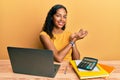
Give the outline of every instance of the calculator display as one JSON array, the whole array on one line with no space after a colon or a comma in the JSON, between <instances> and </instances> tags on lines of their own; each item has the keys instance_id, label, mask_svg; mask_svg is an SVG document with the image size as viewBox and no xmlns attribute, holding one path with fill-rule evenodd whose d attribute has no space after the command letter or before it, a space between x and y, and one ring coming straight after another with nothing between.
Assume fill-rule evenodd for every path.
<instances>
[{"instance_id":1,"label":"calculator display","mask_svg":"<svg viewBox=\"0 0 120 80\"><path fill-rule=\"evenodd\" d=\"M77 67L82 69L89 70L93 70L96 65L98 61L99 60L94 58L88 57L84 57L80 63L79 63Z\"/></svg>"}]
</instances>

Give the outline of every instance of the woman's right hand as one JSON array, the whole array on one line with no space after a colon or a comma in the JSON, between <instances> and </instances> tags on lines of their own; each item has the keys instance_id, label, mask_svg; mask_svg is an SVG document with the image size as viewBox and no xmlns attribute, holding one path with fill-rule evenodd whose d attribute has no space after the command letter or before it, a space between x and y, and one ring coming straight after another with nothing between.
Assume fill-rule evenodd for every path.
<instances>
[{"instance_id":1,"label":"woman's right hand","mask_svg":"<svg viewBox=\"0 0 120 80\"><path fill-rule=\"evenodd\" d=\"M72 40L76 41L84 38L88 33L89 32L85 30L85 31L82 29L80 29L80 31L76 33L73 33L70 37L70 41L74 41Z\"/></svg>"}]
</instances>

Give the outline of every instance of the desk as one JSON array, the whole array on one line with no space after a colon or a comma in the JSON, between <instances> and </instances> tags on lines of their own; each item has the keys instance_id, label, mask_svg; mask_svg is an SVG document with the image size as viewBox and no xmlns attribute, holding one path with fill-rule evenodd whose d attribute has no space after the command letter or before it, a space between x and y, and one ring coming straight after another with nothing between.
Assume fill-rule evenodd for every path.
<instances>
[{"instance_id":1,"label":"desk","mask_svg":"<svg viewBox=\"0 0 120 80\"><path fill-rule=\"evenodd\" d=\"M0 80L79 80L78 76L76 74L72 68L72 66L68 64L70 63L66 61L65 61L61 63L58 64L62 64L61 65L58 72L57 73L55 77L56 78L51 78L39 76L28 75L22 74L13 73L12 70L11 65L9 60L0 60ZM118 61L99 61L99 63L101 63L113 66L116 68L110 75L108 79L109 80L120 80L120 60ZM104 79L86 79L89 80L106 80ZM67 65L67 71L65 75L64 72L66 68Z\"/></svg>"}]
</instances>

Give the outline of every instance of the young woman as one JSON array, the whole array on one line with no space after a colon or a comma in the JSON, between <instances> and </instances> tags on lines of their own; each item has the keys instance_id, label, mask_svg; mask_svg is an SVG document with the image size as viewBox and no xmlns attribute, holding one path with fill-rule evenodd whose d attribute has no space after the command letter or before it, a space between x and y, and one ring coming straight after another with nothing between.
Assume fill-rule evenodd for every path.
<instances>
[{"instance_id":1,"label":"young woman","mask_svg":"<svg viewBox=\"0 0 120 80\"><path fill-rule=\"evenodd\" d=\"M59 5L55 5L49 10L51 11L49 11L44 24L42 32L40 34L40 39L42 44L44 48L45 49L52 50L53 52L54 57L55 61L60 62L62 62L64 60L68 60L75 59L73 60L80 59L80 54L76 46L76 41L77 41L84 38L87 34L88 32L81 29L80 30L79 32L71 34L71 32L65 30L67 17L67 10L63 5L57 4Z\"/></svg>"}]
</instances>

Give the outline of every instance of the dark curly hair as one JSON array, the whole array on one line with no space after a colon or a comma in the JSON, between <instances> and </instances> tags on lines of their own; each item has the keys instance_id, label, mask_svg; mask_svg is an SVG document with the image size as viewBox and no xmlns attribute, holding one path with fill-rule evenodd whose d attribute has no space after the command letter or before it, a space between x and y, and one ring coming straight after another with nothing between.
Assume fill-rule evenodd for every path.
<instances>
[{"instance_id":1,"label":"dark curly hair","mask_svg":"<svg viewBox=\"0 0 120 80\"><path fill-rule=\"evenodd\" d=\"M51 37L49 38L53 38L52 29L53 31L54 24L52 19L54 14L56 14L57 10L61 8L64 8L67 14L67 10L63 5L59 4L56 4L58 5L54 5L50 10L47 15L45 22L43 26L43 31L44 31ZM62 28L62 30L65 30L65 24Z\"/></svg>"}]
</instances>

